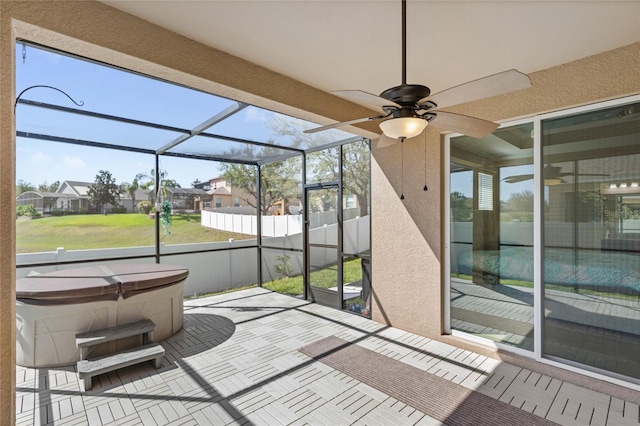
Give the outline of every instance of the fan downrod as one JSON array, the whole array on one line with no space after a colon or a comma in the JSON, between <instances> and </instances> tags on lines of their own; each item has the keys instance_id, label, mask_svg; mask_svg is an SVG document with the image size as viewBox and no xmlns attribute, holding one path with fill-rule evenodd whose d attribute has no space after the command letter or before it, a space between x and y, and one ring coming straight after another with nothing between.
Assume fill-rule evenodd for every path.
<instances>
[{"instance_id":1,"label":"fan downrod","mask_svg":"<svg viewBox=\"0 0 640 426\"><path fill-rule=\"evenodd\" d=\"M404 84L399 86L393 87L381 92L380 97L387 99L401 105L416 105L420 100L429 96L431 92L429 88L423 85L411 84Z\"/></svg>"}]
</instances>

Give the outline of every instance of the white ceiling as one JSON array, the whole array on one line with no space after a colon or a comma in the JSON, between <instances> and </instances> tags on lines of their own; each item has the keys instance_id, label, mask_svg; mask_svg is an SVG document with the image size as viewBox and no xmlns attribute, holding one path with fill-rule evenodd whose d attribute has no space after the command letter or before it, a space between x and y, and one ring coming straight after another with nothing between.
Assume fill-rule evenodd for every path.
<instances>
[{"instance_id":1,"label":"white ceiling","mask_svg":"<svg viewBox=\"0 0 640 426\"><path fill-rule=\"evenodd\" d=\"M176 1L158 0L124 1L102 0L107 4L198 41L324 90L359 89L377 94L401 83L401 0L326 0ZM487 75L513 68L529 73L640 41L640 0L612 1L545 0L541 1L507 0L500 1L410 0L407 5L408 83L428 85L433 93Z\"/></svg>"}]
</instances>

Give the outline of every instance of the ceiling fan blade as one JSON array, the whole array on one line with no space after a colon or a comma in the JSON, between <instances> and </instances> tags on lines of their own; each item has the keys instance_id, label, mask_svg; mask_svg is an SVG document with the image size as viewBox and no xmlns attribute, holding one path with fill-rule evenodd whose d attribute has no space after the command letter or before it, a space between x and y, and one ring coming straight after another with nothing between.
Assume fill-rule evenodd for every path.
<instances>
[{"instance_id":1,"label":"ceiling fan blade","mask_svg":"<svg viewBox=\"0 0 640 426\"><path fill-rule=\"evenodd\" d=\"M382 110L384 106L385 107L392 107L400 109L401 107L400 105L394 102L376 95L364 91L358 90L341 90L330 92L333 94L347 100L351 101L355 103L363 104L376 107Z\"/></svg>"},{"instance_id":2,"label":"ceiling fan blade","mask_svg":"<svg viewBox=\"0 0 640 426\"><path fill-rule=\"evenodd\" d=\"M377 141L376 147L379 148L385 148L394 145L397 141L398 143L398 139L392 138L384 134L383 133Z\"/></svg>"},{"instance_id":3,"label":"ceiling fan blade","mask_svg":"<svg viewBox=\"0 0 640 426\"><path fill-rule=\"evenodd\" d=\"M433 126L441 130L451 131L478 138L483 137L495 131L499 126L499 124L489 121L473 117L441 111L434 111L436 117L429 121Z\"/></svg>"},{"instance_id":4,"label":"ceiling fan blade","mask_svg":"<svg viewBox=\"0 0 640 426\"><path fill-rule=\"evenodd\" d=\"M328 125L310 129L305 130L303 133L309 134L318 132L334 128L355 124L363 122L381 119L387 116L375 116L373 117L367 117L350 120L348 121L340 122Z\"/></svg>"},{"instance_id":5,"label":"ceiling fan blade","mask_svg":"<svg viewBox=\"0 0 640 426\"><path fill-rule=\"evenodd\" d=\"M495 74L462 84L445 90L420 100L418 104L428 101L432 101L440 108L441 108L495 96L531 87L531 83L528 76L514 69Z\"/></svg>"},{"instance_id":6,"label":"ceiling fan blade","mask_svg":"<svg viewBox=\"0 0 640 426\"><path fill-rule=\"evenodd\" d=\"M533 174L527 174L529 175L524 175L510 176L503 179L502 180L508 183L516 183L528 180L533 179Z\"/></svg>"}]
</instances>

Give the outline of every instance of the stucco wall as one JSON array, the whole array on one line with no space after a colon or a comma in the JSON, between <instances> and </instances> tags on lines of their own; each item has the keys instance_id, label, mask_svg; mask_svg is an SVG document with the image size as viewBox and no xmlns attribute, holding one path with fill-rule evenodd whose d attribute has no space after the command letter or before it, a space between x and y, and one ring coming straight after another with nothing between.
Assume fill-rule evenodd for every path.
<instances>
[{"instance_id":1,"label":"stucco wall","mask_svg":"<svg viewBox=\"0 0 640 426\"><path fill-rule=\"evenodd\" d=\"M6 202L0 203L0 257L0 417L0 424L10 424L15 417L15 281L15 203L5 200L15 200L15 133L12 102L15 92L13 75L14 63L13 46L8 42L11 38L11 28L7 23L5 12L0 8L0 193Z\"/></svg>"},{"instance_id":2,"label":"stucco wall","mask_svg":"<svg viewBox=\"0 0 640 426\"><path fill-rule=\"evenodd\" d=\"M424 134L404 143L404 200L398 199L402 186L401 173L401 143L388 148L372 150L375 161L372 167L372 276L375 299L374 319L429 337L442 339L442 296L443 280L440 261L443 257L443 213L440 208L444 195L441 190L443 162L442 136L429 127L426 133L428 193L423 191L425 167ZM640 42L632 45L531 74L533 88L452 108L451 111L497 121L504 121L619 97L640 93Z\"/></svg>"},{"instance_id":3,"label":"stucco wall","mask_svg":"<svg viewBox=\"0 0 640 426\"><path fill-rule=\"evenodd\" d=\"M203 45L94 1L11 1L1 0L0 5L0 187L4 202L0 207L0 347L0 424L12 424L15 416L15 204L6 200L15 200L15 132L13 116L14 88L14 46L16 37L182 84L195 88L299 117L328 124L327 117L343 120L352 118L354 113L364 116L372 112L344 101L336 102L335 97L281 75L209 47Z\"/></svg>"}]
</instances>

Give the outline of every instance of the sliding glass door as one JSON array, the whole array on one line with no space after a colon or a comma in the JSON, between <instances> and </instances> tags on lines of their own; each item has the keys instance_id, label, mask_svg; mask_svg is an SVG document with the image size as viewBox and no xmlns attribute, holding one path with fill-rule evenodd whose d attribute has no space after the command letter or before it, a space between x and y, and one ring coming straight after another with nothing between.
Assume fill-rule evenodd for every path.
<instances>
[{"instance_id":1,"label":"sliding glass door","mask_svg":"<svg viewBox=\"0 0 640 426\"><path fill-rule=\"evenodd\" d=\"M640 377L640 266L640 103L606 108L542 121L542 146L545 188L544 195L545 212L544 216L543 275L545 312L543 336L543 353L548 356L635 378Z\"/></svg>"},{"instance_id":2,"label":"sliding glass door","mask_svg":"<svg viewBox=\"0 0 640 426\"><path fill-rule=\"evenodd\" d=\"M544 116L502 128L482 139L460 136L450 137L448 146L449 168L447 211L449 230L447 237L448 317L451 331L470 338L478 338L499 347L576 366L602 374L640 380L640 364L637 360L640 352L640 99L636 97Z\"/></svg>"},{"instance_id":3,"label":"sliding glass door","mask_svg":"<svg viewBox=\"0 0 640 426\"><path fill-rule=\"evenodd\" d=\"M507 345L527 350L533 349L533 168L533 155L532 122L504 128L480 140L465 136L451 139L450 188L449 198L450 214L450 304L451 328Z\"/></svg>"}]
</instances>

